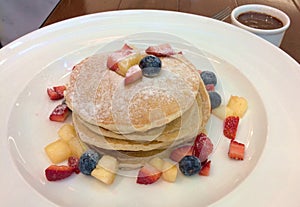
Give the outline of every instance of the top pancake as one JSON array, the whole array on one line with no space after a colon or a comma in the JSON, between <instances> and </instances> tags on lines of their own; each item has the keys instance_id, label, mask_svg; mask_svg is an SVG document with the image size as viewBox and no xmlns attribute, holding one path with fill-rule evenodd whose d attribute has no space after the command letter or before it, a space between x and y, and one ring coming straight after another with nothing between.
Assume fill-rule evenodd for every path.
<instances>
[{"instance_id":1,"label":"top pancake","mask_svg":"<svg viewBox=\"0 0 300 207\"><path fill-rule=\"evenodd\" d=\"M70 81L65 95L68 106L83 119L92 124L97 125L113 132L125 134L138 131L142 132L153 128L162 126L170 122L179 117L192 106L194 102L199 89L199 86L202 82L195 67L180 54L169 57L164 57L160 58L162 62L162 69L160 73L157 77L151 78L144 77L140 80L133 83L127 86L124 85L124 78L115 72L110 70L106 66L106 61L109 53L97 54L85 59L74 67L70 77Z\"/></svg>"}]
</instances>

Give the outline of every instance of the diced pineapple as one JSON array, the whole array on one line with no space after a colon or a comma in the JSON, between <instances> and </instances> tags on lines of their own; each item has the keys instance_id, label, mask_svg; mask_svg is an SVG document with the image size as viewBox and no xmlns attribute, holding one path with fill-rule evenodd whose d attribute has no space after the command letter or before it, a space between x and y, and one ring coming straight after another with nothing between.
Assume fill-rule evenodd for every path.
<instances>
[{"instance_id":1,"label":"diced pineapple","mask_svg":"<svg viewBox=\"0 0 300 207\"><path fill-rule=\"evenodd\" d=\"M177 177L178 170L176 164L166 161L165 160L162 168L163 173L162 176L162 178L166 181L171 182L175 182Z\"/></svg>"},{"instance_id":2,"label":"diced pineapple","mask_svg":"<svg viewBox=\"0 0 300 207\"><path fill-rule=\"evenodd\" d=\"M118 170L118 163L117 159L113 157L108 155L104 155L99 161L95 168L91 173L91 175L104 183L108 185L112 184L115 178L117 170Z\"/></svg>"},{"instance_id":3,"label":"diced pineapple","mask_svg":"<svg viewBox=\"0 0 300 207\"><path fill-rule=\"evenodd\" d=\"M231 109L233 111L233 115L236 116L240 116L238 117L242 118L247 110L248 106L248 103L246 99L242 97L236 96L231 96L227 105L227 107Z\"/></svg>"},{"instance_id":4,"label":"diced pineapple","mask_svg":"<svg viewBox=\"0 0 300 207\"><path fill-rule=\"evenodd\" d=\"M66 160L71 156L71 150L66 142L61 139L59 139L49 144L44 148L46 152L47 156L48 156L52 163L57 164Z\"/></svg>"},{"instance_id":5,"label":"diced pineapple","mask_svg":"<svg viewBox=\"0 0 300 207\"><path fill-rule=\"evenodd\" d=\"M76 136L74 137L68 141L68 144L73 156L77 157L78 158L89 148Z\"/></svg>"},{"instance_id":6,"label":"diced pineapple","mask_svg":"<svg viewBox=\"0 0 300 207\"><path fill-rule=\"evenodd\" d=\"M232 109L224 105L222 105L212 110L212 114L213 114L222 120L226 120L224 119L229 116L233 116L233 112L234 113Z\"/></svg>"},{"instance_id":7,"label":"diced pineapple","mask_svg":"<svg viewBox=\"0 0 300 207\"><path fill-rule=\"evenodd\" d=\"M152 159L149 161L149 164L156 168L158 170L162 171L162 169L164 164L164 160L160 159L162 158L156 157Z\"/></svg>"},{"instance_id":8,"label":"diced pineapple","mask_svg":"<svg viewBox=\"0 0 300 207\"><path fill-rule=\"evenodd\" d=\"M63 140L67 142L72 139L72 138L76 136L76 133L74 128L73 125L69 124L65 124L59 129L58 133L59 137Z\"/></svg>"},{"instance_id":9,"label":"diced pineapple","mask_svg":"<svg viewBox=\"0 0 300 207\"><path fill-rule=\"evenodd\" d=\"M134 65L139 64L140 60L144 57L144 55L140 53L134 53L134 54L129 56L125 58L119 62L118 63L118 70L116 72L121 75L125 77L126 73L127 73L128 69Z\"/></svg>"}]
</instances>

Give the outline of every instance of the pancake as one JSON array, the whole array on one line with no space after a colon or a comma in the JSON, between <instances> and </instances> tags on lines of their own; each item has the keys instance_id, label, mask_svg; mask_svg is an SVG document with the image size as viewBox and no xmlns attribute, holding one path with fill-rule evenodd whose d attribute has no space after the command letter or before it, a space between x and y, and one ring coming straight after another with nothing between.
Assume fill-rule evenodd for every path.
<instances>
[{"instance_id":1,"label":"pancake","mask_svg":"<svg viewBox=\"0 0 300 207\"><path fill-rule=\"evenodd\" d=\"M70 82L65 93L66 102L70 108L84 120L89 123L119 134L127 134L135 132L144 132L154 128L163 126L179 117L191 107L199 90L199 86L202 82L197 71L193 65L180 54L169 57L160 58L162 62L162 69L160 75L154 78L143 77L141 80L127 86L124 85L124 78L106 67L106 61L109 53L103 53L94 55L85 59L74 67L70 77Z\"/></svg>"}]
</instances>

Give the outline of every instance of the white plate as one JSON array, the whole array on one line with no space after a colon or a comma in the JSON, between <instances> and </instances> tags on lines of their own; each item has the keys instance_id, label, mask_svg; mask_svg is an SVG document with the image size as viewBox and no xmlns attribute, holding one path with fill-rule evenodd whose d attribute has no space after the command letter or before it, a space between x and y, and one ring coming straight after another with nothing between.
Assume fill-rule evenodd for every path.
<instances>
[{"instance_id":1,"label":"white plate","mask_svg":"<svg viewBox=\"0 0 300 207\"><path fill-rule=\"evenodd\" d=\"M300 110L298 108L299 99L295 91L300 85L300 67L295 61L282 51L262 39L228 24L198 16L173 12L136 10L102 13L81 17L62 22L36 31L17 40L0 50L0 93L1 97L0 122L1 151L0 164L1 173L0 202L5 206L35 205L40 206L80 206L84 205L93 206L103 205L108 206L183 206L204 206L209 204L213 206L297 206L300 200L298 193L300 189L300 172L298 147L300 143L298 139ZM225 99L231 94L246 96L249 101L249 109L242 121L238 136L248 147L245 161L235 161L227 159L228 139L221 139L212 157L213 165L211 176L187 178L180 176L177 182L172 184L162 181L150 186L141 186L136 184L134 179L119 176L113 186L107 187L90 177L79 175L60 182L47 182L42 171L50 164L42 148L47 144L56 139L56 132L61 124L49 122L48 115L55 104L47 100L45 88L55 84L64 83L72 66L86 56L94 53L102 46L118 38L141 32L156 32L173 34L189 42L203 51L209 57L213 57L211 63L218 73L222 82Z\"/></svg>"}]
</instances>

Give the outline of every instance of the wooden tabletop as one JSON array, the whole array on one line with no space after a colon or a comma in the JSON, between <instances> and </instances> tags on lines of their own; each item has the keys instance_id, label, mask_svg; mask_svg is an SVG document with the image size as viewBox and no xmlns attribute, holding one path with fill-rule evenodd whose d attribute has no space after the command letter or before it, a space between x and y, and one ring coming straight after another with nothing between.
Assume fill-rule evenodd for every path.
<instances>
[{"instance_id":1,"label":"wooden tabletop","mask_svg":"<svg viewBox=\"0 0 300 207\"><path fill-rule=\"evenodd\" d=\"M300 63L300 0L282 1L284 0L273 0L269 1L261 0L211 0L207 1L203 0L61 0L49 16L45 21L42 26L45 26L66 19L83 15L88 14L106 11L130 9L153 9L177 11L195 14L209 17L218 12L227 6L234 8L237 6L252 3L264 4L275 7L285 12L291 18L291 23L290 27L287 31L280 47L282 49L297 61ZM224 21L230 23L230 19L228 18Z\"/></svg>"}]
</instances>

